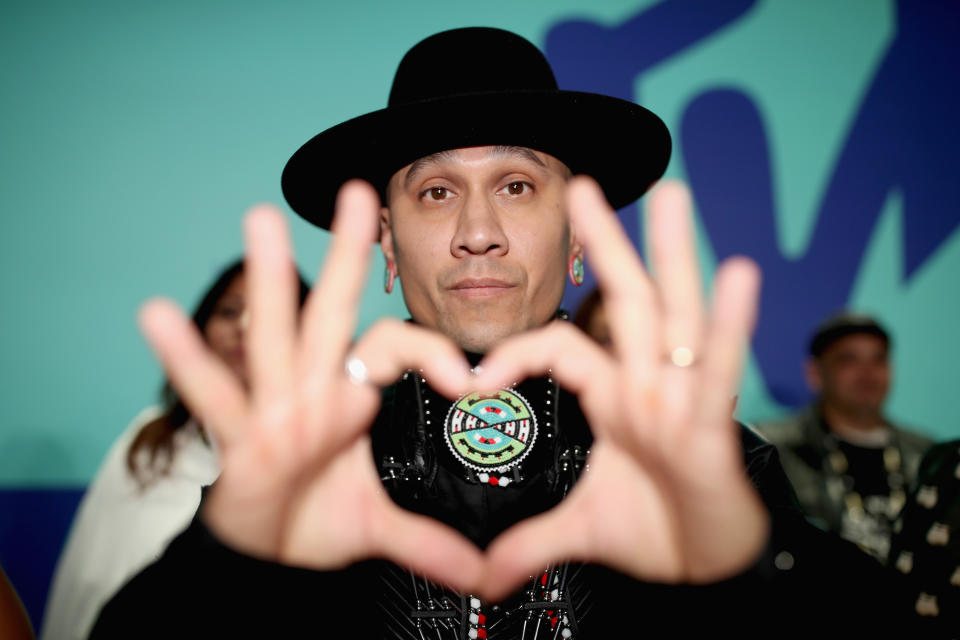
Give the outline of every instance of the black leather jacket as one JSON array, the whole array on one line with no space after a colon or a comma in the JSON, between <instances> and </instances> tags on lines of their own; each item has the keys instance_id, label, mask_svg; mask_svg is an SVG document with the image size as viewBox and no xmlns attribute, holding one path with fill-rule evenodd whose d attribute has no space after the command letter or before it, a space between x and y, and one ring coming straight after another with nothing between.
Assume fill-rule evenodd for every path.
<instances>
[{"instance_id":1,"label":"black leather jacket","mask_svg":"<svg viewBox=\"0 0 960 640\"><path fill-rule=\"evenodd\" d=\"M775 448L741 426L745 468L770 511L773 525L768 547L749 570L722 583L696 586L642 583L602 566L557 566L502 603L483 603L482 638L634 638L642 635L675 637L731 631L746 637L832 636L847 632L887 632L900 622L889 617L887 572L851 546L806 524L779 464ZM470 596L446 591L390 563L374 559L339 571L322 572L285 566L239 554L221 544L197 517L157 562L133 579L104 609L93 632L93 638L144 636L176 634L250 635L370 638L469 638L477 635L478 625L471 622ZM432 392L413 373L384 393L384 404L372 431L374 460L391 495L401 506L451 524L482 548L510 524L553 507L575 481L593 437L575 398L541 380L526 381L518 388L534 404L554 393L536 449L522 462L522 479L504 488L478 482L437 440L449 402ZM560 595L537 586L555 586L563 578Z\"/></svg>"}]
</instances>

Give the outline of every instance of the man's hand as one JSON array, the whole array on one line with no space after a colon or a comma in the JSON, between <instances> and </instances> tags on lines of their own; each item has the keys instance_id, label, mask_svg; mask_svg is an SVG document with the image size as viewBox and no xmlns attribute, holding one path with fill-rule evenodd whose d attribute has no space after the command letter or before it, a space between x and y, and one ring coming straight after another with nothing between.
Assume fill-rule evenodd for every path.
<instances>
[{"instance_id":1,"label":"man's hand","mask_svg":"<svg viewBox=\"0 0 960 640\"><path fill-rule=\"evenodd\" d=\"M759 273L753 262L740 258L728 260L717 271L711 314L704 311L688 193L679 184L662 184L649 197L649 226L656 283L649 277L597 185L590 179L577 177L570 183L568 200L573 226L584 242L596 272L613 341L613 353L606 352L569 324L559 323L506 340L485 357L476 385L485 389L552 369L552 377L577 395L595 436L587 470L565 501L552 510L513 526L491 544L485 595L496 600L552 562L573 559L603 564L646 581L699 583L721 580L747 568L760 553L768 537L768 515L744 470L738 430L731 416L731 399L736 391L757 305Z\"/></svg>"},{"instance_id":2,"label":"man's hand","mask_svg":"<svg viewBox=\"0 0 960 640\"><path fill-rule=\"evenodd\" d=\"M239 550L278 562L321 569L337 569L364 558L383 557L431 576L436 580L467 591L481 580L481 552L466 539L437 521L401 510L388 498L375 471L367 431L379 409L379 386L391 384L407 369L421 369L435 390L453 397L467 391L472 379L467 362L454 344L440 335L397 321L382 321L351 346L380 204L370 185L354 181L341 189L329 252L319 281L297 322L297 281L283 215L266 206L252 210L246 220L248 298L251 317L246 339L250 385L249 393L208 348L190 321L173 303L159 300L146 303L141 314L142 329L191 412L211 431L222 449L222 473L205 504L203 519L217 536ZM348 377L344 369L348 353L367 364L367 370Z\"/></svg>"}]
</instances>

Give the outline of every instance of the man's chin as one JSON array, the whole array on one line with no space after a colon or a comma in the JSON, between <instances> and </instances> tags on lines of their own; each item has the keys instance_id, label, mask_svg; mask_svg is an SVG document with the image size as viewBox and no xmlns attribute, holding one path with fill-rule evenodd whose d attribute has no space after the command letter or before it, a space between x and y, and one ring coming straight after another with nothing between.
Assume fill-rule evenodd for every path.
<instances>
[{"instance_id":1,"label":"man's chin","mask_svg":"<svg viewBox=\"0 0 960 640\"><path fill-rule=\"evenodd\" d=\"M494 348L505 339L522 331L524 329L511 325L488 323L477 324L452 328L448 335L465 351L469 353L485 354Z\"/></svg>"}]
</instances>

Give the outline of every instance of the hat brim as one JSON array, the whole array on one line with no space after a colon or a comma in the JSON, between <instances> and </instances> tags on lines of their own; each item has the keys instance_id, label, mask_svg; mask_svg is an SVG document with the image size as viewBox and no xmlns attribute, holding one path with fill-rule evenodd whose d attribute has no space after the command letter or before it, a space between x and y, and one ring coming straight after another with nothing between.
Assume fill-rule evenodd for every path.
<instances>
[{"instance_id":1,"label":"hat brim","mask_svg":"<svg viewBox=\"0 0 960 640\"><path fill-rule=\"evenodd\" d=\"M385 187L394 173L413 161L444 150L487 145L523 146L552 155L564 162L574 174L586 174L597 180L613 208L620 208L639 198L665 171L671 152L671 138L665 125L654 113L634 103L603 95L570 91L518 91L460 95L390 107L354 118L318 134L302 146L289 160L280 179L284 196L297 215L318 226L329 229L339 188L350 179L360 178L372 183L385 203Z\"/></svg>"}]
</instances>

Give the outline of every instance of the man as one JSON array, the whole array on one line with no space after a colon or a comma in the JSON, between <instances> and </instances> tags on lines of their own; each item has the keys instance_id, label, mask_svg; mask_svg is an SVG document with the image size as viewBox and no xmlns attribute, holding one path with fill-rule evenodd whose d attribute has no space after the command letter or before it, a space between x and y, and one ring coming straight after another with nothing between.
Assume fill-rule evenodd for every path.
<instances>
[{"instance_id":1,"label":"man","mask_svg":"<svg viewBox=\"0 0 960 640\"><path fill-rule=\"evenodd\" d=\"M914 480L920 460L931 444L928 439L894 425L885 417L883 409L890 383L889 334L874 318L842 312L827 320L817 329L810 342L807 379L817 396L813 404L783 422L760 425L761 432L777 446L786 472L809 519L823 529L840 534L883 562L887 559L893 523L905 504L907 490Z\"/></svg>"},{"instance_id":2,"label":"man","mask_svg":"<svg viewBox=\"0 0 960 640\"><path fill-rule=\"evenodd\" d=\"M772 448L741 430L728 414L756 306L759 275L751 262L738 258L719 267L711 312L703 308L687 193L674 184L659 188L650 205L652 247L659 285L651 282L611 208L637 199L665 171L670 139L658 117L631 103L593 94L559 91L543 54L519 36L495 29L460 29L431 36L408 52L397 71L388 108L339 125L316 136L292 157L282 177L285 197L298 214L334 232L326 263L297 327L289 246L281 215L267 207L254 210L246 220L251 317L249 330L250 396L233 384L172 305L158 300L142 311L142 328L181 392L222 446L223 471L191 526L105 609L93 636L120 635L149 618L152 633L175 633L188 621L214 633L278 632L346 637L454 638L617 637L666 623L689 630L736 624L745 635L770 631L759 622L792 606L832 553L796 510ZM557 316L566 274L578 285L585 252L591 255L611 318L612 351L603 350ZM352 343L371 241L376 235L387 261L386 288L400 278L412 322L383 321ZM176 593L176 613L150 606Z\"/></svg>"}]
</instances>

